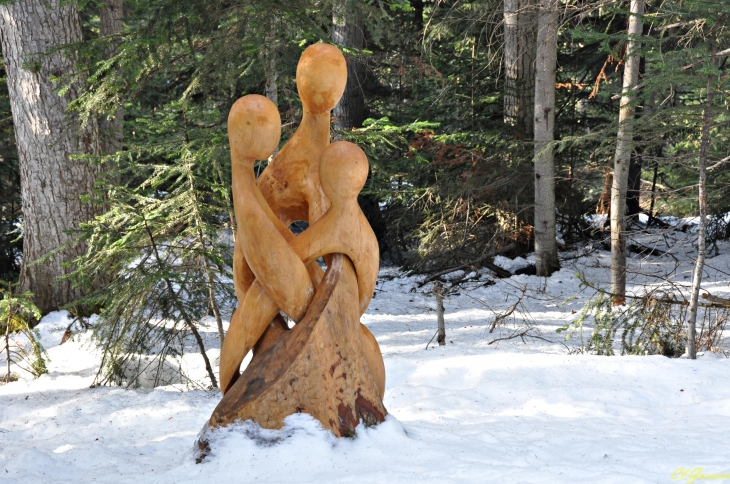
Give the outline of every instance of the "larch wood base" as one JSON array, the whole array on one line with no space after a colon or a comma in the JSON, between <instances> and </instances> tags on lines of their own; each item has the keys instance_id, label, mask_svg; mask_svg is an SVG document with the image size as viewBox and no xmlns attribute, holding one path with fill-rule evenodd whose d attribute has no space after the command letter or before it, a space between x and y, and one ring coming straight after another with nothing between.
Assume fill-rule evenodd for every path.
<instances>
[{"instance_id":1,"label":"larch wood base","mask_svg":"<svg viewBox=\"0 0 730 484\"><path fill-rule=\"evenodd\" d=\"M357 300L358 288L354 269L348 258L337 253L320 285L304 319L289 331L281 318L275 319L257 345L251 362L214 410L206 427L214 428L250 419L264 428L277 429L282 427L284 418L295 413L309 413L337 436L352 436L360 421L367 425L374 425L383 421L387 412L367 361L363 347L357 304L352 303ZM201 435L198 446L204 457L206 445L205 436Z\"/></svg>"}]
</instances>

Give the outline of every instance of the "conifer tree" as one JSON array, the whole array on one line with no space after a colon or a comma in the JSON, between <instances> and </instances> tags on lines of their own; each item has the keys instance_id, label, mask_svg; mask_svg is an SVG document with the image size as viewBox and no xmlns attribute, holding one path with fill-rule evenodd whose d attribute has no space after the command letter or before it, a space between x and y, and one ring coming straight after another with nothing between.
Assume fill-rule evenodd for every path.
<instances>
[{"instance_id":1,"label":"conifer tree","mask_svg":"<svg viewBox=\"0 0 730 484\"><path fill-rule=\"evenodd\" d=\"M73 155L99 154L98 124L92 119L80 124L66 113L67 105L76 99L83 87L83 81L75 77L81 73L76 64L78 58L75 52L60 50L65 44L82 42L81 22L75 2L20 0L0 5L0 31L11 102L20 171L23 220L23 258L22 279L24 290L32 290L36 303L43 312L54 310L80 296L81 292L67 281L59 282L57 278L69 272L67 264L84 252L83 245L71 246L69 232L101 212L101 208L85 202L83 198L92 192L101 168ZM46 257L54 250L53 257Z\"/></svg>"}]
</instances>

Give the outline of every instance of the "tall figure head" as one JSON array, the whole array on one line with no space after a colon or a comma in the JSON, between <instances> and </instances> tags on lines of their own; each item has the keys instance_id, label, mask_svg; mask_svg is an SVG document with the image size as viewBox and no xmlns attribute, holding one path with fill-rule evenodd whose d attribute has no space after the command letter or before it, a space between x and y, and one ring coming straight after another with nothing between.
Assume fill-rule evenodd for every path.
<instances>
[{"instance_id":1,"label":"tall figure head","mask_svg":"<svg viewBox=\"0 0 730 484\"><path fill-rule=\"evenodd\" d=\"M344 92L347 80L347 65L344 57L338 48L332 45L319 43L312 45L305 49L297 66L296 77L297 88L304 108L313 114L323 114L332 110L339 101Z\"/></svg>"},{"instance_id":2,"label":"tall figure head","mask_svg":"<svg viewBox=\"0 0 730 484\"><path fill-rule=\"evenodd\" d=\"M230 111L228 119L228 130L233 160L251 163L256 160L265 160L275 151L278 146L281 134L281 119L277 108L272 101L261 95L252 94L243 97L236 101Z\"/></svg>"}]
</instances>

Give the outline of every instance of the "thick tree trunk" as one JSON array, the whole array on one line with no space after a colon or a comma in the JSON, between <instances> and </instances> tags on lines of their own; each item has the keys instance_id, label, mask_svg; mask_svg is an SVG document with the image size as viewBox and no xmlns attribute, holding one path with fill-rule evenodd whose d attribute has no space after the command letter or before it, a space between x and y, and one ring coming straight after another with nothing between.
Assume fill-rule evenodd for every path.
<instances>
[{"instance_id":1,"label":"thick tree trunk","mask_svg":"<svg viewBox=\"0 0 730 484\"><path fill-rule=\"evenodd\" d=\"M345 90L343 96L333 110L333 122L335 129L341 130L361 126L365 118L365 112L364 95L362 87L365 75L364 65L356 58L351 55L346 55L348 76ZM355 13L347 9L346 2L341 0L336 2L333 11L333 29L332 40L336 43L354 49L362 49L364 45L364 35L362 19Z\"/></svg>"},{"instance_id":2,"label":"thick tree trunk","mask_svg":"<svg viewBox=\"0 0 730 484\"><path fill-rule=\"evenodd\" d=\"M101 149L106 153L115 153L122 149L123 137L123 121L124 113L122 109L118 109L112 118L105 117L100 120L99 125L101 145ZM99 10L100 18L100 35L104 37L116 35L120 33L123 27L123 0L106 0ZM117 54L121 39L117 38L111 41L107 56L109 58Z\"/></svg>"},{"instance_id":3,"label":"thick tree trunk","mask_svg":"<svg viewBox=\"0 0 730 484\"><path fill-rule=\"evenodd\" d=\"M712 120L711 113L713 98L713 86L712 77L708 75L707 88L707 96L703 119L702 135L699 158L699 216L698 239L698 252L693 275L690 303L688 311L688 343L687 354L690 359L696 359L696 323L699 294L706 254L706 225L707 207L706 180L707 162L709 147L709 131Z\"/></svg>"},{"instance_id":4,"label":"thick tree trunk","mask_svg":"<svg viewBox=\"0 0 730 484\"><path fill-rule=\"evenodd\" d=\"M630 14L628 30L629 37L624 72L622 94L620 102L619 123L616 151L614 161L614 170L611 194L611 290L614 305L625 305L626 275L627 254L626 249L626 198L633 139L633 130L635 109L633 103L635 98L634 91L638 81L640 58L640 40L642 33L642 19L644 12L644 0L630 0Z\"/></svg>"},{"instance_id":5,"label":"thick tree trunk","mask_svg":"<svg viewBox=\"0 0 730 484\"><path fill-rule=\"evenodd\" d=\"M534 119L535 68L537 41L537 0L504 0L504 64L505 76L504 115L505 123L514 128L515 138L531 140L534 134Z\"/></svg>"},{"instance_id":6,"label":"thick tree trunk","mask_svg":"<svg viewBox=\"0 0 730 484\"><path fill-rule=\"evenodd\" d=\"M342 97L333 110L333 124L336 130L344 130L361 127L365 117L365 111L364 94L362 86L365 76L364 66L356 57L345 54L348 74L345 90ZM333 30L332 39L335 43L354 49L361 49L365 47L364 39L363 22L357 14L348 10L345 0L340 0L334 4L333 15ZM359 205L375 233L382 253L389 249L386 239L387 233L387 226L380 209L379 201L373 194L363 194L358 197ZM335 133L335 139L340 137Z\"/></svg>"},{"instance_id":7,"label":"thick tree trunk","mask_svg":"<svg viewBox=\"0 0 730 484\"><path fill-rule=\"evenodd\" d=\"M71 154L99 154L98 127L93 119L82 129L65 113L68 102L78 96L81 85L74 83L61 97L55 90L58 86L51 81L51 76L70 76L76 72L75 57L59 51L47 56L38 55L61 45L82 40L81 24L75 3L56 0L22 0L15 3L0 6L0 29L19 159L23 218L23 267L21 277L24 289L32 290L35 295L34 301L45 314L82 295L69 281L54 282L57 277L68 272L62 265L83 253L85 247L77 246L63 249L51 259L35 265L31 263L71 240L67 232L98 214L99 208L81 201L81 196L91 192L100 168L81 160L72 159Z\"/></svg>"},{"instance_id":8,"label":"thick tree trunk","mask_svg":"<svg viewBox=\"0 0 730 484\"><path fill-rule=\"evenodd\" d=\"M549 276L560 267L557 255L556 234L554 161L551 143L554 139L555 89L557 54L558 0L541 0L538 16L538 25L534 104L535 172L535 214L534 227L536 268L538 276Z\"/></svg>"},{"instance_id":9,"label":"thick tree trunk","mask_svg":"<svg viewBox=\"0 0 730 484\"><path fill-rule=\"evenodd\" d=\"M277 53L276 44L276 21L272 18L270 31L266 37L266 45L263 52L266 82L264 95L276 105L278 106L278 85Z\"/></svg>"}]
</instances>

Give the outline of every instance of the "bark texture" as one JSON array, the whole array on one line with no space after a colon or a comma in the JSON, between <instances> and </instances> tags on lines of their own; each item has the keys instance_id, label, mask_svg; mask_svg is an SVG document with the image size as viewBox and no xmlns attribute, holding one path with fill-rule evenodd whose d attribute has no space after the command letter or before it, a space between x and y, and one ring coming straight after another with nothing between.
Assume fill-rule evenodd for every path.
<instances>
[{"instance_id":1,"label":"bark texture","mask_svg":"<svg viewBox=\"0 0 730 484\"><path fill-rule=\"evenodd\" d=\"M699 216L698 239L698 253L694 269L689 310L688 311L688 343L687 354L690 359L696 359L696 324L699 294L706 255L706 227L707 205L706 180L707 162L709 147L709 133L712 122L711 110L713 99L713 87L712 76L708 76L707 89L707 96L703 119L702 134L699 161Z\"/></svg>"},{"instance_id":2,"label":"bark texture","mask_svg":"<svg viewBox=\"0 0 730 484\"><path fill-rule=\"evenodd\" d=\"M514 127L516 138L531 140L534 133L534 120L535 68L537 41L537 10L538 6L536 0L504 0L504 58L505 80L504 111L505 123Z\"/></svg>"},{"instance_id":3,"label":"bark texture","mask_svg":"<svg viewBox=\"0 0 730 484\"><path fill-rule=\"evenodd\" d=\"M333 110L333 124L336 130L346 130L354 128L360 128L365 118L365 110L364 93L362 87L365 76L365 66L356 58L351 55L346 55L347 69L347 83L342 97ZM335 2L333 13L333 42L349 48L360 49L365 48L363 25L361 18L355 13L347 9L346 1ZM388 249L387 236L387 227L380 208L378 199L370 193L358 196L359 205L376 234L381 253ZM415 14L417 20L417 8Z\"/></svg>"},{"instance_id":4,"label":"bark texture","mask_svg":"<svg viewBox=\"0 0 730 484\"><path fill-rule=\"evenodd\" d=\"M534 106L535 200L535 219L534 227L536 268L538 276L548 276L560 268L557 254L556 233L554 163L553 149L550 144L554 139L555 97L555 87L557 56L558 0L541 0L538 16L538 26Z\"/></svg>"},{"instance_id":5,"label":"bark texture","mask_svg":"<svg viewBox=\"0 0 730 484\"><path fill-rule=\"evenodd\" d=\"M290 330L279 317L273 321L255 347L252 361L216 407L201 438L205 439L207 429L228 425L238 420L252 419L263 428L281 428L286 417L295 413L308 413L317 419L338 437L353 436L361 420L367 427L382 422L387 412L382 403L382 395L368 365L357 305L352 303L357 300L357 281L354 268L348 258L336 253L303 319Z\"/></svg>"},{"instance_id":6,"label":"bark texture","mask_svg":"<svg viewBox=\"0 0 730 484\"><path fill-rule=\"evenodd\" d=\"M355 57L348 54L346 58L347 66L347 81L344 94L333 110L333 124L336 129L350 129L354 127L360 127L365 118L365 112L364 95L362 87L365 75L364 65ZM364 35L362 19L354 12L348 9L344 1L335 2L333 13L333 31L332 38L333 42L349 48L360 49L364 48Z\"/></svg>"},{"instance_id":7,"label":"bark texture","mask_svg":"<svg viewBox=\"0 0 730 484\"><path fill-rule=\"evenodd\" d=\"M61 45L82 40L81 24L75 3L56 0L23 0L0 7L0 29L19 159L24 226L23 265L21 277L24 290L32 290L35 295L34 301L45 314L82 295L67 281L53 283L57 277L69 271L61 266L86 250L81 245L61 250L53 259L37 264L30 264L69 241L68 231L98 214L99 208L81 201L81 196L91 192L100 168L71 158L72 154L99 154L98 125L92 120L82 129L65 113L68 103L77 96L81 86L75 82L62 96L54 90L60 87L51 80L55 76L68 76L76 73L75 56L59 51L46 55L38 55Z\"/></svg>"},{"instance_id":8,"label":"bark texture","mask_svg":"<svg viewBox=\"0 0 730 484\"><path fill-rule=\"evenodd\" d=\"M439 345L445 345L445 326L444 315L445 309L443 303L443 287L440 282L436 281L434 284L434 292L436 299L437 321L437 341Z\"/></svg>"},{"instance_id":9,"label":"bark texture","mask_svg":"<svg viewBox=\"0 0 730 484\"><path fill-rule=\"evenodd\" d=\"M631 158L628 175L626 204L627 208L627 218L635 217L641 213L640 197L642 166L642 160L643 150L637 148Z\"/></svg>"},{"instance_id":10,"label":"bark texture","mask_svg":"<svg viewBox=\"0 0 730 484\"><path fill-rule=\"evenodd\" d=\"M123 0L105 0L104 4L100 9L99 13L100 17L100 35L104 37L112 37L106 57L110 58L117 54L121 40L119 37L113 38L122 31L123 25ZM123 123L124 113L122 109L118 109L111 118L104 117L99 122L99 126L101 137L101 149L107 153L115 153L122 149L123 137Z\"/></svg>"},{"instance_id":11,"label":"bark texture","mask_svg":"<svg viewBox=\"0 0 730 484\"><path fill-rule=\"evenodd\" d=\"M266 83L264 95L276 105L278 106L278 72L277 68L276 29L276 20L272 18L270 30L266 37L266 46L263 51Z\"/></svg>"},{"instance_id":12,"label":"bark texture","mask_svg":"<svg viewBox=\"0 0 730 484\"><path fill-rule=\"evenodd\" d=\"M623 79L622 95L620 100L619 123L611 195L611 291L614 305L625 305L626 275L626 263L627 259L626 244L626 199L633 140L633 133L635 109L633 104L635 97L634 90L638 83L641 45L640 40L642 33L642 19L644 11L644 0L631 0L628 31L629 37Z\"/></svg>"}]
</instances>

